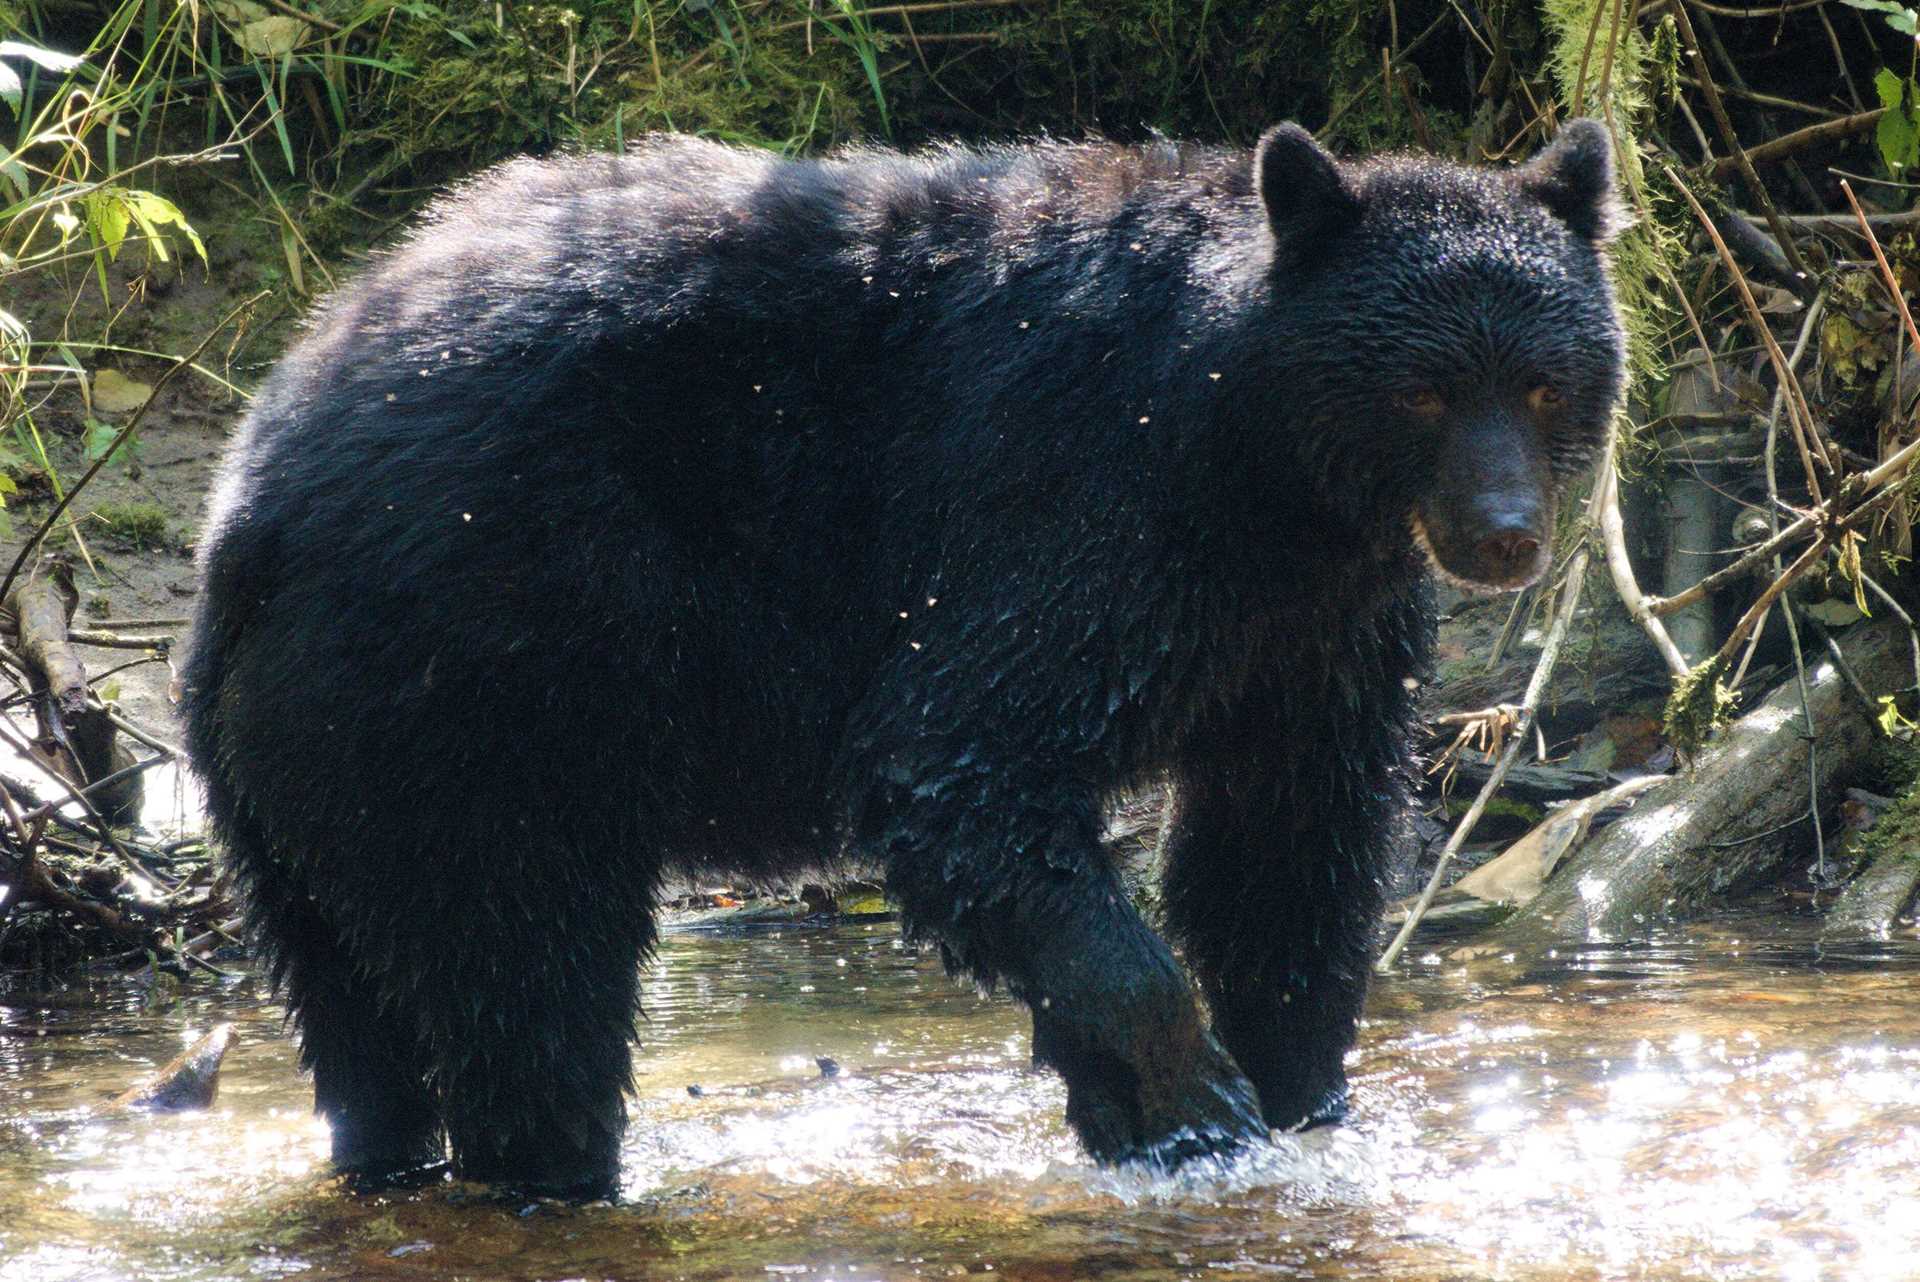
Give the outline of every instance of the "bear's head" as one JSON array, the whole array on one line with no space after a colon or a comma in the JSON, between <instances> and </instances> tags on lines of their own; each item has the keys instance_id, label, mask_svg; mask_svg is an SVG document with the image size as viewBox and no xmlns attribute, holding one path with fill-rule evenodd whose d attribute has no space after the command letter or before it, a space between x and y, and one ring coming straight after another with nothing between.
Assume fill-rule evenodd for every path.
<instances>
[{"instance_id":1,"label":"bear's head","mask_svg":"<svg viewBox=\"0 0 1920 1282\"><path fill-rule=\"evenodd\" d=\"M1558 496L1602 445L1624 381L1625 343L1605 263L1605 244L1617 224L1610 136L1603 124L1578 119L1528 165L1506 170L1467 167L1424 157L1389 156L1349 164L1334 159L1297 125L1280 125L1261 138L1251 176L1271 234L1273 259L1268 284L1278 322L1275 384L1284 418L1293 423L1292 459L1314 491L1358 526L1385 520L1410 531L1442 577L1471 590L1512 590L1530 583L1547 569Z\"/></svg>"}]
</instances>

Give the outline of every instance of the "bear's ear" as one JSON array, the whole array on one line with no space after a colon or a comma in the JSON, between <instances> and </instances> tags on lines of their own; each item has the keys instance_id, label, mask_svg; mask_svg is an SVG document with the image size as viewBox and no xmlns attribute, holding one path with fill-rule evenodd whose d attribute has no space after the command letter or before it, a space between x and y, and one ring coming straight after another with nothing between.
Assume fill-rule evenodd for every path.
<instances>
[{"instance_id":1,"label":"bear's ear","mask_svg":"<svg viewBox=\"0 0 1920 1282\"><path fill-rule=\"evenodd\" d=\"M1518 172L1519 185L1577 233L1596 244L1605 242L1618 230L1622 220L1615 192L1611 137L1604 123L1586 118L1569 121L1545 150Z\"/></svg>"},{"instance_id":2,"label":"bear's ear","mask_svg":"<svg viewBox=\"0 0 1920 1282\"><path fill-rule=\"evenodd\" d=\"M1307 238L1357 218L1361 207L1336 160L1299 125L1289 122L1271 128L1261 136L1255 151L1253 182L1276 236L1292 246L1310 243Z\"/></svg>"}]
</instances>

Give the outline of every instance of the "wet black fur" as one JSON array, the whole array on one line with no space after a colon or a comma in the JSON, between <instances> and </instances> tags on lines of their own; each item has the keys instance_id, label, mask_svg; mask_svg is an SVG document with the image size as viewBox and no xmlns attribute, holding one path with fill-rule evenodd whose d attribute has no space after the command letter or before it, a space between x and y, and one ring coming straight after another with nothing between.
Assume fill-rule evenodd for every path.
<instances>
[{"instance_id":1,"label":"wet black fur","mask_svg":"<svg viewBox=\"0 0 1920 1282\"><path fill-rule=\"evenodd\" d=\"M1600 255L1611 179L1598 127L1577 125L1530 170L1496 174L1403 157L1338 167L1297 130L1277 129L1260 150L1062 144L801 161L664 136L626 155L508 164L440 205L426 228L336 298L263 388L234 448L203 545L203 591L183 687L191 754L293 1013L343 1168L392 1171L452 1154L465 1174L576 1193L614 1181L640 963L654 942L653 895L667 867L782 875L853 852L881 862L911 931L939 940L954 967L1031 1005L1037 1055L1067 1077L1070 1119L1095 1157L1169 1162L1340 1113L1386 863L1405 809L1410 683L1427 661L1430 621L1416 517L1442 565L1457 559L1476 469L1497 454L1500 486L1552 493L1592 452L1619 389L1622 350ZM1171 951L1136 915L1100 848L1101 804L1119 787L1162 775L1178 784L1166 893L1170 931L1212 1009L1211 1032ZM1526 415L1526 391L1549 380L1568 400L1552 423ZM1441 422L1412 416L1395 397L1431 387L1447 397Z\"/></svg>"}]
</instances>

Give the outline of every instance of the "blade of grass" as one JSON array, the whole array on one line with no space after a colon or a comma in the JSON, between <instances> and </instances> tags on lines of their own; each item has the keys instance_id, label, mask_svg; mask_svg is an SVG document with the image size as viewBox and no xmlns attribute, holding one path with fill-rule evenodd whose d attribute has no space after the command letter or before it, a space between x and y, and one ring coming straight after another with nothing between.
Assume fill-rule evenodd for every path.
<instances>
[{"instance_id":1,"label":"blade of grass","mask_svg":"<svg viewBox=\"0 0 1920 1282\"><path fill-rule=\"evenodd\" d=\"M252 65L259 79L264 97L280 143L283 157L289 176L297 174L295 159L280 100L273 87L272 80L265 66L256 61Z\"/></svg>"}]
</instances>

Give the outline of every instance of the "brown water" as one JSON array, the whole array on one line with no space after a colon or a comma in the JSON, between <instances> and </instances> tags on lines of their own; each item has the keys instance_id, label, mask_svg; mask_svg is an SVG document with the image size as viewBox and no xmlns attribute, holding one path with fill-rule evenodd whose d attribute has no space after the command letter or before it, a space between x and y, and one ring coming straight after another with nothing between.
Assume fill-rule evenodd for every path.
<instances>
[{"instance_id":1,"label":"brown water","mask_svg":"<svg viewBox=\"0 0 1920 1282\"><path fill-rule=\"evenodd\" d=\"M1920 1279L1920 942L1824 954L1777 923L1720 923L1634 949L1594 950L1537 967L1417 961L1378 986L1354 1069L1356 1120L1220 1170L1157 1180L1090 1169L1062 1127L1058 1083L1028 1069L1026 1022L1011 1005L957 988L881 923L670 937L653 977L622 1202L580 1207L526 1203L460 1184L386 1195L351 1195L325 1172L325 1139L273 1007L250 979L196 988L154 1012L130 980L0 1006L0 1282L145 1279L882 1279L984 1277L1024 1279ZM103 1102L220 1019L239 1025L216 1109L203 1115L114 1115ZM834 1079L814 1067L820 1054L845 1066Z\"/></svg>"}]
</instances>

